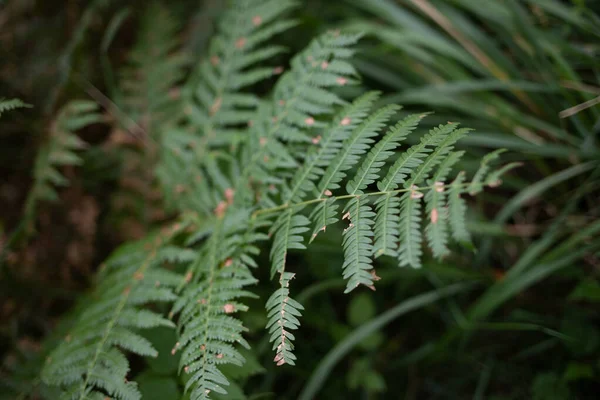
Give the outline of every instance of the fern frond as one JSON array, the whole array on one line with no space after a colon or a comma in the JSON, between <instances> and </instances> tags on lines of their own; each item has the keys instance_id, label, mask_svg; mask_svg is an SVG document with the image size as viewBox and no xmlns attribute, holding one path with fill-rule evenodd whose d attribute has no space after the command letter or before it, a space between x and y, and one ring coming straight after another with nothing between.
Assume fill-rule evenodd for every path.
<instances>
[{"instance_id":1,"label":"fern frond","mask_svg":"<svg viewBox=\"0 0 600 400\"><path fill-rule=\"evenodd\" d=\"M273 349L277 352L274 361L279 365L286 363L293 365L296 358L293 353L293 344L294 336L288 331L297 329L301 322L295 317L300 316L299 310L303 309L301 305L289 297L289 281L293 278L294 274L286 271L287 252L291 249L306 249L301 234L309 230L308 226L310 222L306 217L300 214L296 214L290 209L280 216L271 229L274 239L270 254L271 264L271 277L279 273L280 288L273 293L266 305L269 320L266 327L271 335L270 341L274 342Z\"/></svg>"},{"instance_id":2,"label":"fern frond","mask_svg":"<svg viewBox=\"0 0 600 400\"><path fill-rule=\"evenodd\" d=\"M343 234L344 262L342 267L343 271L343 277L348 280L345 293L350 292L361 284L371 288L373 287L373 277L369 271L373 269L371 257L373 250L373 246L371 241L372 233L373 218L375 215L367 203L367 199L363 197L356 197L348 202L344 210L344 217L348 218L349 224Z\"/></svg>"},{"instance_id":3,"label":"fern frond","mask_svg":"<svg viewBox=\"0 0 600 400\"><path fill-rule=\"evenodd\" d=\"M333 88L353 83L354 69L346 60L352 55L353 51L350 47L359 39L360 35L347 35L331 32L314 39L308 47L293 58L290 70L281 77L274 89L272 98L262 107L250 130L252 141L246 149L244 162L245 168L239 181L243 186L250 176L260 178L258 182L265 186L274 183L267 178L275 175L272 171L278 170L289 171L298 166L297 160L305 160L305 146L294 147L285 145L286 141L309 143L313 140L316 144L329 134L314 135L315 131L324 132L325 123L318 120L333 113L333 106L344 102L332 92ZM311 165L307 165L302 172L306 176L299 176L285 198L290 199L303 195L309 185L306 181L316 179L320 173L317 169L319 162L315 157L330 157L336 146L335 144L345 136L348 129L344 129L340 132L334 131L326 143L328 147L322 154L309 157ZM368 97L356 103L354 112L358 119L362 110L370 101ZM338 123L346 127L354 122L342 116ZM245 189L238 186L236 191Z\"/></svg>"},{"instance_id":4,"label":"fern frond","mask_svg":"<svg viewBox=\"0 0 600 400\"><path fill-rule=\"evenodd\" d=\"M480 192L483 188L483 182L486 177L490 167L490 163L499 158L500 154L506 151L505 149L499 149L487 154L481 159L479 168L474 175L468 188L467 189L470 195L474 195Z\"/></svg>"},{"instance_id":5,"label":"fern frond","mask_svg":"<svg viewBox=\"0 0 600 400\"><path fill-rule=\"evenodd\" d=\"M399 224L400 229L399 234L400 245L398 251L399 266L409 265L416 268L421 267L421 261L422 251L421 246L422 242L421 225L421 200L423 193L419 192L415 186L415 189L405 193L400 199L401 207L400 211Z\"/></svg>"},{"instance_id":6,"label":"fern frond","mask_svg":"<svg viewBox=\"0 0 600 400\"><path fill-rule=\"evenodd\" d=\"M278 73L279 69L273 66L263 67L258 65L284 50L280 47L260 47L263 43L275 35L293 26L294 22L280 17L295 6L295 2L288 0L236 0L223 16L219 25L220 34L214 37L211 43L207 60L201 63L188 90L191 96L186 106L186 111L193 126L200 129L200 133L205 139L201 146L206 147L226 137L229 144L238 134L235 127L252 119L253 112L258 104L258 98L253 94L240 92L245 88Z\"/></svg>"},{"instance_id":7,"label":"fern frond","mask_svg":"<svg viewBox=\"0 0 600 400\"><path fill-rule=\"evenodd\" d=\"M346 189L349 194L362 194L367 187L374 182L379 179L379 172L389 157L393 155L394 151L407 136L417 127L419 123L427 114L420 115L414 114L406 117L400 121L386 133L386 134L371 150L359 168L355 176L347 185Z\"/></svg>"},{"instance_id":8,"label":"fern frond","mask_svg":"<svg viewBox=\"0 0 600 400\"><path fill-rule=\"evenodd\" d=\"M448 212L446 206L447 189L444 183L451 169L460 159L465 152L451 152L446 159L441 163L435 175L428 182L429 186L433 186L433 190L429 190L425 196L426 208L426 214L429 218L429 222L425 229L425 233L427 238L429 247L432 251L435 258L441 259L449 253L447 246L448 238Z\"/></svg>"},{"instance_id":9,"label":"fern frond","mask_svg":"<svg viewBox=\"0 0 600 400\"><path fill-rule=\"evenodd\" d=\"M271 277L278 273L285 271L287 256L288 249L306 249L302 242L304 238L300 235L309 230L308 226L310 222L306 217L300 214L295 214L292 210L288 210L280 216L271 229L271 232L274 237L273 245L271 249L270 257L271 261Z\"/></svg>"},{"instance_id":10,"label":"fern frond","mask_svg":"<svg viewBox=\"0 0 600 400\"><path fill-rule=\"evenodd\" d=\"M331 161L339 152L342 147L342 142L348 138L351 133L365 118L368 114L373 104L380 95L376 92L369 92L359 97L352 103L344 107L331 122L325 128L321 130L321 135L314 139L314 147L311 147L302 166L295 174L291 181L289 189L286 188L284 198L286 202L301 202L309 191L316 191L315 181L325 173L324 168L330 165Z\"/></svg>"},{"instance_id":11,"label":"fern frond","mask_svg":"<svg viewBox=\"0 0 600 400\"><path fill-rule=\"evenodd\" d=\"M330 198L325 201L319 202L317 206L313 210L310 215L310 218L313 223L314 227L309 243L310 243L315 239L319 232L326 230L327 226L331 225L335 223L339 220L337 213L338 208L339 210L339 205L335 203L337 199L335 198Z\"/></svg>"},{"instance_id":12,"label":"fern frond","mask_svg":"<svg viewBox=\"0 0 600 400\"><path fill-rule=\"evenodd\" d=\"M260 65L283 51L283 47L263 45L270 38L295 24L282 16L297 4L290 0L235 0L223 15L219 25L219 32L211 41L208 58L202 61L182 91L184 116L181 126L172 128L166 133L161 147L162 153L158 173L161 183L166 189L168 203L171 208L186 209L199 209L208 213L216 207L223 195L207 196L213 183L207 175L205 161L209 159L211 150L217 148L230 148L245 140L246 133L241 127L254 119L260 102L257 95L242 91L256 83L282 72L282 68L274 66L265 67Z\"/></svg>"},{"instance_id":13,"label":"fern frond","mask_svg":"<svg viewBox=\"0 0 600 400\"><path fill-rule=\"evenodd\" d=\"M521 162L512 162L490 172L487 176L485 180L484 185L491 187L495 187L499 186L502 182L501 177L508 172L523 165Z\"/></svg>"},{"instance_id":14,"label":"fern frond","mask_svg":"<svg viewBox=\"0 0 600 400\"><path fill-rule=\"evenodd\" d=\"M3 113L9 111L20 108L29 108L32 106L31 105L24 103L22 100L18 99L8 99L0 98L0 117L1 117Z\"/></svg>"},{"instance_id":15,"label":"fern frond","mask_svg":"<svg viewBox=\"0 0 600 400\"><path fill-rule=\"evenodd\" d=\"M433 129L424 136L418 144L412 146L404 152L390 168L386 176L376 184L380 192L389 192L397 189L400 184L406 186L410 179L411 183L407 189L420 182L435 164L443 153L449 151L450 144L454 143L463 133L452 135L456 128L456 124L447 124ZM400 226L400 220L398 216L400 212L401 201L392 194L386 193L383 197L377 200L376 205L377 216L375 228L374 247L374 253L376 257L384 254L392 256L397 256L396 246L399 240L400 231L403 231L405 236L410 229L407 225L403 230ZM413 212L412 201L410 197L404 196L405 201L410 202L411 207L404 207L405 210ZM403 221L408 224L413 220L406 215ZM440 144L446 140L446 146L437 147L437 152L432 151ZM414 249L414 242L410 249ZM431 152L432 156L428 157Z\"/></svg>"},{"instance_id":16,"label":"fern frond","mask_svg":"<svg viewBox=\"0 0 600 400\"><path fill-rule=\"evenodd\" d=\"M241 334L247 330L240 321L232 315L248 308L239 300L255 296L244 288L257 282L249 270L256 265L253 258L259 251L254 245L255 241L263 240L267 237L256 230L263 225L259 223L248 225L238 223L248 219L248 213L240 214L233 213L217 220L210 237L201 250L186 276L181 295L174 305L171 315L179 314L178 323L181 334L173 352L181 350L180 370L189 375L185 389L190 394L190 399L205 399L211 392L226 393L225 387L230 383L219 369L219 365L228 364L241 365L245 360L234 345L240 344L248 349L248 344Z\"/></svg>"},{"instance_id":17,"label":"fern frond","mask_svg":"<svg viewBox=\"0 0 600 400\"><path fill-rule=\"evenodd\" d=\"M40 149L36 159L33 171L33 178L34 182L26 201L24 214L26 220L31 222L34 218L35 210L38 202L43 200L53 202L58 200L57 186L68 186L68 181L60 172L60 167L71 165L80 165L82 161L77 152L88 146L75 134L78 130L90 124L101 122L103 117L97 113L98 107L95 103L88 101L72 101L63 107L52 127L47 141Z\"/></svg>"},{"instance_id":18,"label":"fern frond","mask_svg":"<svg viewBox=\"0 0 600 400\"><path fill-rule=\"evenodd\" d=\"M122 102L124 111L142 128L143 132L137 132L160 142L161 127L173 118L173 108L177 103L177 86L181 81L184 75L184 68L188 62L187 57L179 49L180 44L177 38L180 28L176 20L170 15L168 10L159 1L151 1L142 14L135 44L128 57L128 65L120 71L121 77L120 81ZM136 131L135 125L126 128Z\"/></svg>"},{"instance_id":19,"label":"fern frond","mask_svg":"<svg viewBox=\"0 0 600 400\"><path fill-rule=\"evenodd\" d=\"M148 341L137 333L137 329L161 326L174 326L172 322L153 312L142 308L148 302L171 302L176 298L172 289L179 281L179 277L175 274L159 268L158 255L163 245L183 228L178 224L162 234L134 244L128 245L126 249L116 253L104 265L101 280L96 290L97 294L87 306L75 323L63 342L49 356L42 375L43 380L48 384L60 386L65 389L64 398L73 399L85 399L108 395L124 400L141 398L135 383L126 381L129 364L122 350L145 356L156 356L156 351Z\"/></svg>"},{"instance_id":20,"label":"fern frond","mask_svg":"<svg viewBox=\"0 0 600 400\"><path fill-rule=\"evenodd\" d=\"M460 196L466 191L463 184L465 180L465 176L464 172L460 172L450 186L450 190L448 198L448 207L449 219L453 238L460 243L469 246L471 242L470 236L466 226L466 211L467 209L465 200Z\"/></svg>"},{"instance_id":21,"label":"fern frond","mask_svg":"<svg viewBox=\"0 0 600 400\"><path fill-rule=\"evenodd\" d=\"M384 127L387 122L400 108L398 105L388 105L375 113L354 130L351 135L343 144L343 148L327 168L321 181L318 186L319 193L323 193L327 190L334 190L340 187L339 182L346 176L345 172L351 168L360 161L360 156L367 152L374 139Z\"/></svg>"},{"instance_id":22,"label":"fern frond","mask_svg":"<svg viewBox=\"0 0 600 400\"><path fill-rule=\"evenodd\" d=\"M281 287L272 294L266 304L268 322L266 327L271 335L270 340L273 344L273 349L276 353L274 360L278 367L284 364L295 365L296 356L293 353L294 346L293 345L294 335L289 331L298 329L300 323L297 317L301 316L300 311L304 309L302 305L290 297L289 282L295 274L289 272L281 271L279 282Z\"/></svg>"}]
</instances>

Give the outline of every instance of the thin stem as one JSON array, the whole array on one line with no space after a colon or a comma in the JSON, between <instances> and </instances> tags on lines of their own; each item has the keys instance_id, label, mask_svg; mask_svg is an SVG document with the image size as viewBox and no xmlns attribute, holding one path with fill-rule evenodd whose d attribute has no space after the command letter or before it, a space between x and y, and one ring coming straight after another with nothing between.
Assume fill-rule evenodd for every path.
<instances>
[{"instance_id":1,"label":"thin stem","mask_svg":"<svg viewBox=\"0 0 600 400\"><path fill-rule=\"evenodd\" d=\"M430 186L407 188L389 191L382 191L358 194L351 194L333 197L335 201L339 200L373 196L379 196L402 193L412 191L439 189L440 186L430 185ZM269 214L290 208L300 207L326 201L330 198L328 196L323 198L318 198L292 204L287 203L274 207L258 210L252 214L251 218L254 219L263 214ZM471 182L458 185L461 187L465 188L469 186ZM440 188L444 189L452 185L445 185Z\"/></svg>"}]
</instances>

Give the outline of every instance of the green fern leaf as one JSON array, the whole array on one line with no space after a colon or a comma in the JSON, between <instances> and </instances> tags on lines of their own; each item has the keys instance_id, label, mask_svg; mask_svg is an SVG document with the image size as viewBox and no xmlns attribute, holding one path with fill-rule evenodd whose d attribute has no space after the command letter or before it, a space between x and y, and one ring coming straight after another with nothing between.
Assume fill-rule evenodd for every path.
<instances>
[{"instance_id":1,"label":"green fern leaf","mask_svg":"<svg viewBox=\"0 0 600 400\"><path fill-rule=\"evenodd\" d=\"M468 247L472 247L469 233L466 227L466 213L467 207L465 201L461 196L465 191L465 187L464 183L465 179L465 174L462 172L457 175L455 180L451 183L448 201L449 219L453 238L458 242Z\"/></svg>"},{"instance_id":2,"label":"green fern leaf","mask_svg":"<svg viewBox=\"0 0 600 400\"><path fill-rule=\"evenodd\" d=\"M503 149L499 149L487 154L481 159L479 168L473 176L472 180L467 189L470 195L474 195L480 192L483 188L483 183L490 168L489 164L495 160L497 160L502 153L507 151Z\"/></svg>"},{"instance_id":3,"label":"green fern leaf","mask_svg":"<svg viewBox=\"0 0 600 400\"><path fill-rule=\"evenodd\" d=\"M145 304L152 302L170 302L176 298L171 289L178 280L172 277L173 273L165 271L160 272L156 256L159 250L172 236L180 231L181 226L175 226L162 236L152 237L138 243L129 245L114 254L103 267L102 278L91 303L83 310L63 342L51 353L43 370L42 377L47 384L62 386L65 390L65 398L85 399L106 394L124 400L141 398L134 382L126 382L129 365L125 357L119 349L125 350L144 356L156 356L156 351L148 341L132 330L163 326L173 326L172 322L153 312L140 308ZM162 280L166 276L171 279Z\"/></svg>"},{"instance_id":4,"label":"green fern leaf","mask_svg":"<svg viewBox=\"0 0 600 400\"><path fill-rule=\"evenodd\" d=\"M344 143L342 149L330 164L326 170L321 181L318 186L319 193L323 193L327 190L334 190L340 187L339 182L346 176L345 172L360 161L360 156L366 152L374 141L372 137L376 137L385 126L386 122L398 111L400 107L396 105L388 105L375 113L355 129L350 136Z\"/></svg>"},{"instance_id":5,"label":"green fern leaf","mask_svg":"<svg viewBox=\"0 0 600 400\"><path fill-rule=\"evenodd\" d=\"M320 202L313 210L310 215L310 218L313 223L314 227L309 243L311 243L321 231L325 231L327 226L331 225L335 223L339 220L337 213L339 208L339 205L335 203L337 199L333 198L329 198L324 201Z\"/></svg>"},{"instance_id":6,"label":"green fern leaf","mask_svg":"<svg viewBox=\"0 0 600 400\"><path fill-rule=\"evenodd\" d=\"M12 99L8 100L3 98L0 98L0 117L1 117L3 113L9 111L20 108L28 108L32 106L30 105L25 103L19 99Z\"/></svg>"},{"instance_id":7,"label":"green fern leaf","mask_svg":"<svg viewBox=\"0 0 600 400\"><path fill-rule=\"evenodd\" d=\"M359 168L355 176L347 185L346 189L349 194L362 194L367 187L374 182L379 179L379 172L385 164L386 160L394 154L394 151L407 136L416 128L419 123L427 114L418 115L414 114L406 117L400 121L386 133L386 134L371 150Z\"/></svg>"},{"instance_id":8,"label":"green fern leaf","mask_svg":"<svg viewBox=\"0 0 600 400\"><path fill-rule=\"evenodd\" d=\"M268 322L267 327L271 336L269 341L273 342L273 350L277 353L273 361L279 366L284 364L295 365L296 356L293 353L295 336L289 331L298 329L300 323L298 319L301 315L300 311L304 309L302 305L290 297L289 282L295 274L282 271L279 278L280 288L272 294L266 304Z\"/></svg>"},{"instance_id":9,"label":"green fern leaf","mask_svg":"<svg viewBox=\"0 0 600 400\"><path fill-rule=\"evenodd\" d=\"M343 278L348 280L346 287L345 293L352 291L361 284L369 287L373 287L373 277L369 271L373 269L371 257L373 250L372 239L373 233L371 229L374 223L373 218L375 216L367 202L366 198L360 197L356 197L348 202L344 210L345 216L349 220L349 225L344 231L343 235L344 263L342 267L343 271Z\"/></svg>"},{"instance_id":10,"label":"green fern leaf","mask_svg":"<svg viewBox=\"0 0 600 400\"><path fill-rule=\"evenodd\" d=\"M298 214L294 214L293 210L289 210L280 216L271 229L271 232L274 237L273 245L271 249L270 257L271 261L271 278L277 273L281 273L285 270L287 257L287 251L290 249L303 249L307 248L302 243L304 239L301 234L309 230L308 226L310 222L305 216Z\"/></svg>"},{"instance_id":11,"label":"green fern leaf","mask_svg":"<svg viewBox=\"0 0 600 400\"><path fill-rule=\"evenodd\" d=\"M274 88L270 103L259 110L258 119L253 122L250 132L252 139L251 146L247 146L244 163L245 167L239 181L243 186L251 175L264 185L273 184L272 178L275 170L290 170L299 166L295 159L305 159L305 147L297 147L293 154L288 152L294 148L283 143L289 138L293 137L306 141L300 138L315 136L310 132L315 128L325 126L318 118L331 114L333 105L344 102L332 92L333 88L353 83L351 76L355 75L353 67L349 64L344 68L338 68L345 73L326 72L333 61L339 61L339 65L345 65L343 61L352 55L352 50L347 47L356 43L361 35L348 35L328 33L314 39L306 49L293 58L290 70L281 77ZM316 166L307 166L306 177L299 177L299 188L294 187L287 197L291 199L304 191L305 180L312 177ZM342 118L340 122L343 127L352 123ZM237 185L236 192L246 189L242 186ZM306 113L308 103L312 114ZM324 156L329 155L329 148ZM314 140L319 140L317 135Z\"/></svg>"},{"instance_id":12,"label":"green fern leaf","mask_svg":"<svg viewBox=\"0 0 600 400\"><path fill-rule=\"evenodd\" d=\"M432 250L434 257L441 259L449 253L447 246L448 238L448 213L445 206L447 189L444 183L452 167L457 163L464 153L465 152L451 152L448 156L440 165L436 173L428 183L430 188L425 197L426 205L426 214L429 218L429 222L425 229L425 233L428 241L428 246Z\"/></svg>"},{"instance_id":13,"label":"green fern leaf","mask_svg":"<svg viewBox=\"0 0 600 400\"><path fill-rule=\"evenodd\" d=\"M324 174L324 169L339 152L343 141L347 139L355 127L361 123L367 115L373 104L380 95L376 92L370 92L356 99L352 104L348 105L341 110L328 126L324 129L321 137L315 139L315 147L311 148L302 166L295 174L291 182L290 187L285 194L285 198L286 202L301 202L309 191L317 191L314 182ZM342 125L342 121L347 122Z\"/></svg>"}]
</instances>

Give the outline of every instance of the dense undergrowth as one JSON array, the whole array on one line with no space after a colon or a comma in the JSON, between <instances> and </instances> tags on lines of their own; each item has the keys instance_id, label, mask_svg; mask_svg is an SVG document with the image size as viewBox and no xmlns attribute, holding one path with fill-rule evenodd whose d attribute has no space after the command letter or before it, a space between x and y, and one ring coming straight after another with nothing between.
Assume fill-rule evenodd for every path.
<instances>
[{"instance_id":1,"label":"dense undergrowth","mask_svg":"<svg viewBox=\"0 0 600 400\"><path fill-rule=\"evenodd\" d=\"M0 203L0 398L140 398L357 398L592 399L600 388L600 282L600 148L599 68L600 24L594 1L514 0L481 3L473 0L349 0L345 2L268 0L153 2L96 0L85 4L13 0L0 7L2 59L0 89Z\"/></svg>"}]
</instances>

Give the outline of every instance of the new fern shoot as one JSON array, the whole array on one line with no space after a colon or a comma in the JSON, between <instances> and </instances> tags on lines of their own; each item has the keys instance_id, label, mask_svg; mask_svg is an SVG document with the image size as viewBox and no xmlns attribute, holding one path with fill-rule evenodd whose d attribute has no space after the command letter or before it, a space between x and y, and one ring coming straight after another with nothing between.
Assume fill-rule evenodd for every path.
<instances>
[{"instance_id":1,"label":"new fern shoot","mask_svg":"<svg viewBox=\"0 0 600 400\"><path fill-rule=\"evenodd\" d=\"M335 223L343 224L342 247L344 262L338 267L346 282L346 294L362 286L374 289L378 281L373 262L380 256L393 257L398 266L421 267L425 246L439 259L448 256L450 240L469 244L464 196L498 184L501 175L514 165L490 173L489 164L498 154L484 158L473 180L455 168L464 153L454 147L470 130L455 123L442 124L421 135L417 144L406 145L406 139L417 134L420 122L428 114L414 114L398 118L399 105L376 106L381 94L369 91L348 102L337 89L357 83L360 78L351 63L360 34L332 31L318 36L284 68L269 61L285 49L271 43L273 37L296 24L285 16L297 3L285 0L235 0L223 15L204 59L191 72L181 89L181 100L168 106L172 112L165 116L157 99L138 112L151 114L152 137L159 143L159 154L154 170L168 207L179 214L178 222L140 241L122 246L104 265L96 288L64 341L49 355L41 376L46 383L62 388L65 399L141 399L136 383L128 380L130 368L127 353L152 357L157 352L138 331L155 326L173 327L179 336L171 352L180 355L179 371L189 399L208 399L214 393L226 394L230 379L221 367L226 364L241 365L245 362L239 346L249 348L239 314L247 310L246 299L253 297L254 269L269 269L273 282L273 295L263 299L275 365L302 363L294 354L295 335L301 324L303 306L295 300L294 276L304 272L287 264L289 250L310 250L310 242ZM252 91L257 82L277 80L270 94L262 97ZM259 264L258 252L270 242L270 266ZM165 62L178 78L181 62ZM156 74L146 62L135 67ZM170 29L169 33L176 44L177 32ZM144 84L129 88L142 90ZM162 314L165 304L171 311Z\"/></svg>"}]
</instances>

